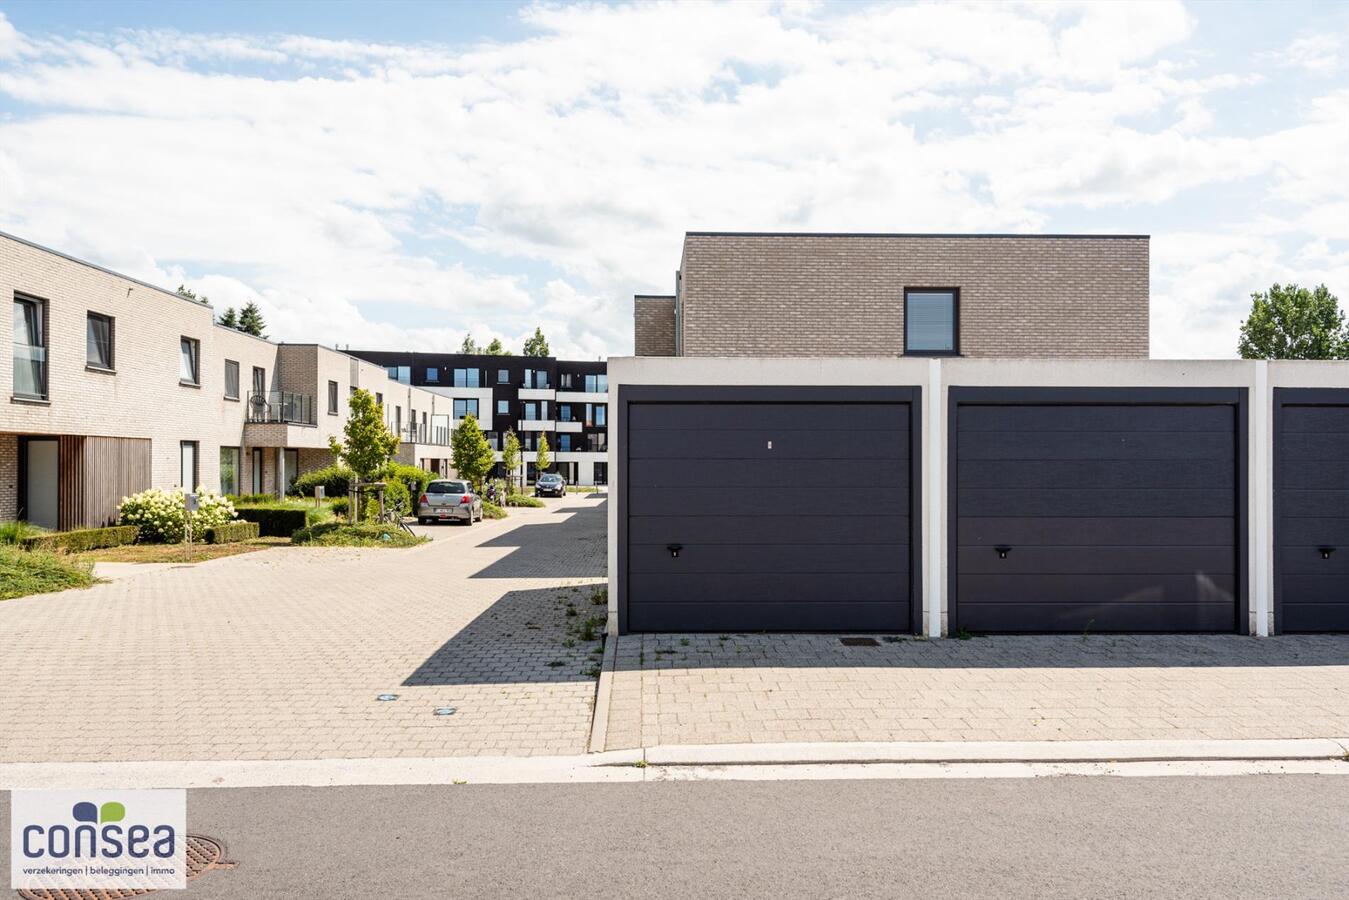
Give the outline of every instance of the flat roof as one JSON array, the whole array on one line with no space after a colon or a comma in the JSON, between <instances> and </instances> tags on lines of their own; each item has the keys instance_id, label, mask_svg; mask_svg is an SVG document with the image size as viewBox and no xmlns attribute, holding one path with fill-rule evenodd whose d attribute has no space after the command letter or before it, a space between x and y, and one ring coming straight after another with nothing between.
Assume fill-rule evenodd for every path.
<instances>
[{"instance_id":1,"label":"flat roof","mask_svg":"<svg viewBox=\"0 0 1349 900\"><path fill-rule=\"evenodd\" d=\"M712 237L747 237L818 238L960 238L1071 239L1150 239L1150 234L1115 234L1111 233L1089 234L1074 233L1068 234L986 233L929 233L881 232L777 232L755 231L686 231L685 236Z\"/></svg>"}]
</instances>

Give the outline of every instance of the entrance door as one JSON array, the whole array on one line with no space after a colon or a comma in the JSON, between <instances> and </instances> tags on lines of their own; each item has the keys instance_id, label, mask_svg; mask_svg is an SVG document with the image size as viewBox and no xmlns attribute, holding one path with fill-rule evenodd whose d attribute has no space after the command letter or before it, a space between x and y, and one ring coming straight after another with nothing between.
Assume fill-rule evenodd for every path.
<instances>
[{"instance_id":1,"label":"entrance door","mask_svg":"<svg viewBox=\"0 0 1349 900\"><path fill-rule=\"evenodd\" d=\"M57 439L28 438L25 442L26 446L25 481L26 520L34 525L55 530L58 526L59 445Z\"/></svg>"}]
</instances>

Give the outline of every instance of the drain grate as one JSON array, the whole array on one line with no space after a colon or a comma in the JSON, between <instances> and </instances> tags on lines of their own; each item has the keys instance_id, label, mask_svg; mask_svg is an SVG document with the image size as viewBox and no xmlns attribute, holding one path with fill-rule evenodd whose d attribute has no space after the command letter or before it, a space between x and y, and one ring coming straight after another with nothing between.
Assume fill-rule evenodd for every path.
<instances>
[{"instance_id":1,"label":"drain grate","mask_svg":"<svg viewBox=\"0 0 1349 900\"><path fill-rule=\"evenodd\" d=\"M878 647L879 643L875 638L867 637L844 637L839 639L844 646Z\"/></svg>"},{"instance_id":2,"label":"drain grate","mask_svg":"<svg viewBox=\"0 0 1349 900\"><path fill-rule=\"evenodd\" d=\"M223 842L213 838L197 835L188 835L186 848L187 868L187 877L189 881L210 870L232 868L237 864L226 859L226 851ZM152 889L62 889L40 888L18 890L18 896L27 900L124 900L158 892Z\"/></svg>"}]
</instances>

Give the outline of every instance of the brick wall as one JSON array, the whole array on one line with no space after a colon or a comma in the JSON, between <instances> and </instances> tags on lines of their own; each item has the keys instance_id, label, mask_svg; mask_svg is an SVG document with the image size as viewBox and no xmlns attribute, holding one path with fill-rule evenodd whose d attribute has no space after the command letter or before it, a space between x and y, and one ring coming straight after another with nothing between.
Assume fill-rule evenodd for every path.
<instances>
[{"instance_id":1,"label":"brick wall","mask_svg":"<svg viewBox=\"0 0 1349 900\"><path fill-rule=\"evenodd\" d=\"M638 356L674 356L676 351L675 338L675 299L673 295L664 296L638 295L634 297L634 353Z\"/></svg>"},{"instance_id":2,"label":"brick wall","mask_svg":"<svg viewBox=\"0 0 1349 900\"><path fill-rule=\"evenodd\" d=\"M960 350L966 357L1147 357L1149 345L1149 245L1146 237L1007 237L741 235L691 233L686 236L681 271L681 300L683 356L771 356L882 357L903 355L903 296L905 287L960 287ZM642 355L642 310L638 305L638 355Z\"/></svg>"},{"instance_id":3,"label":"brick wall","mask_svg":"<svg viewBox=\"0 0 1349 900\"><path fill-rule=\"evenodd\" d=\"M13 520L17 515L18 489L18 464L17 435L0 433L0 521Z\"/></svg>"}]
</instances>

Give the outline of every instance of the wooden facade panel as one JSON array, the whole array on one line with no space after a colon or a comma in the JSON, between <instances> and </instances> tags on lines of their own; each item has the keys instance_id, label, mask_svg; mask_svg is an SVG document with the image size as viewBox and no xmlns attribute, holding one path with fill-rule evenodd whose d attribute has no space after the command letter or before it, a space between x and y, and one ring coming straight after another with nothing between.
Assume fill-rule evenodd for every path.
<instances>
[{"instance_id":1,"label":"wooden facade panel","mask_svg":"<svg viewBox=\"0 0 1349 900\"><path fill-rule=\"evenodd\" d=\"M61 436L59 440L59 526L62 530L89 527L100 527L116 523L118 505L123 497L151 487L151 443L150 439L97 436Z\"/></svg>"}]
</instances>

